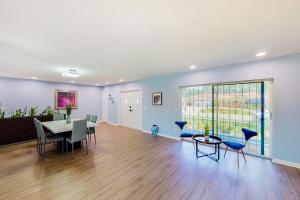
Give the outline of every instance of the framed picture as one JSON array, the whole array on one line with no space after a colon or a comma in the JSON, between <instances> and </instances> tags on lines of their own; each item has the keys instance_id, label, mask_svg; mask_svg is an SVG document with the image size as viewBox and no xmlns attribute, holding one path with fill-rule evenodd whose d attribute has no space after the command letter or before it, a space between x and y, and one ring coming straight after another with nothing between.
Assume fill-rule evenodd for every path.
<instances>
[{"instance_id":1,"label":"framed picture","mask_svg":"<svg viewBox=\"0 0 300 200\"><path fill-rule=\"evenodd\" d=\"M55 90L55 109L59 110L60 109L65 109L68 104L71 104L73 109L77 109L77 91L69 91Z\"/></svg>"},{"instance_id":2,"label":"framed picture","mask_svg":"<svg viewBox=\"0 0 300 200\"><path fill-rule=\"evenodd\" d=\"M158 92L156 93L152 93L152 105L162 105L162 92Z\"/></svg>"}]
</instances>

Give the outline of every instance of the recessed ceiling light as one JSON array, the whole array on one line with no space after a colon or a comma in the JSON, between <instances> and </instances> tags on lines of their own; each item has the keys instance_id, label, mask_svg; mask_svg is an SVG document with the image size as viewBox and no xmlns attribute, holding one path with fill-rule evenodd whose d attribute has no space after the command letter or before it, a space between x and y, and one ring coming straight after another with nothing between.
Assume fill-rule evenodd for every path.
<instances>
[{"instance_id":1,"label":"recessed ceiling light","mask_svg":"<svg viewBox=\"0 0 300 200\"><path fill-rule=\"evenodd\" d=\"M70 81L72 84L76 82L74 81Z\"/></svg>"},{"instance_id":2,"label":"recessed ceiling light","mask_svg":"<svg viewBox=\"0 0 300 200\"><path fill-rule=\"evenodd\" d=\"M107 81L104 83L108 84L111 82Z\"/></svg>"},{"instance_id":3,"label":"recessed ceiling light","mask_svg":"<svg viewBox=\"0 0 300 200\"><path fill-rule=\"evenodd\" d=\"M70 77L75 78L80 77L80 73L73 69L71 69L68 71L63 73L62 76L66 77Z\"/></svg>"},{"instance_id":4,"label":"recessed ceiling light","mask_svg":"<svg viewBox=\"0 0 300 200\"><path fill-rule=\"evenodd\" d=\"M196 66L194 65L192 65L188 68L192 69L196 69Z\"/></svg>"},{"instance_id":5,"label":"recessed ceiling light","mask_svg":"<svg viewBox=\"0 0 300 200\"><path fill-rule=\"evenodd\" d=\"M256 57L262 57L266 55L266 52L264 51L260 52L259 51L256 55Z\"/></svg>"},{"instance_id":6,"label":"recessed ceiling light","mask_svg":"<svg viewBox=\"0 0 300 200\"><path fill-rule=\"evenodd\" d=\"M38 78L34 76L33 75L32 79L35 80Z\"/></svg>"},{"instance_id":7,"label":"recessed ceiling light","mask_svg":"<svg viewBox=\"0 0 300 200\"><path fill-rule=\"evenodd\" d=\"M119 79L119 82L123 82L123 79Z\"/></svg>"}]
</instances>

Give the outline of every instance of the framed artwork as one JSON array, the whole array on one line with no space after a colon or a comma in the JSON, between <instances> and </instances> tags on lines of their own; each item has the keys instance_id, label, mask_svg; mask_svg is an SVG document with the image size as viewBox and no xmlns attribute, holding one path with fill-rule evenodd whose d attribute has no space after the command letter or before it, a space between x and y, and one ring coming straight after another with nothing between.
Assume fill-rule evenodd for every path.
<instances>
[{"instance_id":1,"label":"framed artwork","mask_svg":"<svg viewBox=\"0 0 300 200\"><path fill-rule=\"evenodd\" d=\"M162 105L162 92L158 92L156 93L152 93L152 105Z\"/></svg>"},{"instance_id":2,"label":"framed artwork","mask_svg":"<svg viewBox=\"0 0 300 200\"><path fill-rule=\"evenodd\" d=\"M68 104L71 104L73 109L77 109L77 95L78 97L77 91L71 91L55 90L55 109L59 110L60 109L65 109Z\"/></svg>"}]
</instances>

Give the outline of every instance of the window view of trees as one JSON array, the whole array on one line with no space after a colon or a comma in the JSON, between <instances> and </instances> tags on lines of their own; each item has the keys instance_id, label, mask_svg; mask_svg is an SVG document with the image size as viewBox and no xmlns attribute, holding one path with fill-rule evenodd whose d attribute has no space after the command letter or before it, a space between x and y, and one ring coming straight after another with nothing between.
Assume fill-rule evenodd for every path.
<instances>
[{"instance_id":1,"label":"window view of trees","mask_svg":"<svg viewBox=\"0 0 300 200\"><path fill-rule=\"evenodd\" d=\"M240 129L245 128L249 128L258 132L258 136L248 142L246 150L250 153L260 155L269 156L270 132L270 121L271 101L270 97L271 85L271 81L265 81L263 82L228 84L209 85L186 87L182 88L182 119L188 121L187 129L194 132L203 132L205 124L208 124L212 134L217 135L225 140L244 142L244 136ZM264 106L260 105L264 99ZM262 124L262 116L264 120ZM261 149L262 143L264 147ZM262 129L263 131L263 138L262 135Z\"/></svg>"}]
</instances>

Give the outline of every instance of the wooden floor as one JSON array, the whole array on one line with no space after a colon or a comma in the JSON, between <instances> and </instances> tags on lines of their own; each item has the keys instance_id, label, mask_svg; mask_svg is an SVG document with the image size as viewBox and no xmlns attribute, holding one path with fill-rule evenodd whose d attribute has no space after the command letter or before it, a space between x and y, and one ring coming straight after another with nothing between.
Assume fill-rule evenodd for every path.
<instances>
[{"instance_id":1,"label":"wooden floor","mask_svg":"<svg viewBox=\"0 0 300 200\"><path fill-rule=\"evenodd\" d=\"M166 199L170 200L181 199L258 199L300 199L300 170L275 164L268 160L247 156L247 164L241 159L239 170L236 164L236 154L228 152L227 156L218 163L207 158L196 159L192 143L184 143L183 148L179 150L179 142L174 140L161 137L154 138L149 134L127 128L111 126L106 124L101 124L97 129L97 146L93 142L89 147L89 155L78 149L72 159L71 153L62 154L54 150L54 146L49 145L45 161L40 160L37 155L34 142L0 148L0 199L24 199L126 199L130 200L141 199ZM200 146L203 148L212 149Z\"/></svg>"}]
</instances>

